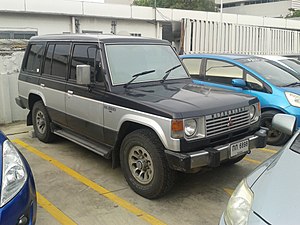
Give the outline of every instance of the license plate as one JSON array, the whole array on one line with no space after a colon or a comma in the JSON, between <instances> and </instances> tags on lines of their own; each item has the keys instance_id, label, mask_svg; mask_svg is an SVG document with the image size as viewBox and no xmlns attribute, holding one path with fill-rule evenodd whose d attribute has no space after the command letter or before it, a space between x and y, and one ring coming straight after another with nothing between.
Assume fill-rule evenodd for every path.
<instances>
[{"instance_id":1,"label":"license plate","mask_svg":"<svg viewBox=\"0 0 300 225\"><path fill-rule=\"evenodd\" d=\"M231 155L229 156L233 157L249 151L249 140L245 140L238 142L230 145Z\"/></svg>"}]
</instances>

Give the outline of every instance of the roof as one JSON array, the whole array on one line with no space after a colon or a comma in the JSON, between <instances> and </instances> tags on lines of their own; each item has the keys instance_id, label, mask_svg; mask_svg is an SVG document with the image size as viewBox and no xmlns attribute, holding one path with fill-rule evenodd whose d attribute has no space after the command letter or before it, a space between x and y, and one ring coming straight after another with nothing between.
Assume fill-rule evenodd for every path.
<instances>
[{"instance_id":1,"label":"roof","mask_svg":"<svg viewBox=\"0 0 300 225\"><path fill-rule=\"evenodd\" d=\"M260 57L270 60L274 61L278 61L288 59L288 57L281 56L275 55L257 55Z\"/></svg>"},{"instance_id":2,"label":"roof","mask_svg":"<svg viewBox=\"0 0 300 225\"><path fill-rule=\"evenodd\" d=\"M254 57L258 57L257 56L251 55L232 54L188 54L186 55L180 56L184 58L195 57L200 57L215 58L219 58L235 60L240 59L245 59Z\"/></svg>"},{"instance_id":3,"label":"roof","mask_svg":"<svg viewBox=\"0 0 300 225\"><path fill-rule=\"evenodd\" d=\"M179 57L185 58L189 58L198 57L202 58L203 57L207 58L224 59L229 59L234 60L241 59L245 59L258 57L259 56L249 55L232 54L186 54L188 55L183 55Z\"/></svg>"},{"instance_id":4,"label":"roof","mask_svg":"<svg viewBox=\"0 0 300 225\"><path fill-rule=\"evenodd\" d=\"M30 39L30 42L37 41L87 41L91 42L93 41L97 42L99 41L105 43L142 43L163 44L170 44L168 41L164 40L157 39L151 38L138 37L128 36L124 36L109 34L51 34L53 35L49 35L35 36Z\"/></svg>"}]
</instances>

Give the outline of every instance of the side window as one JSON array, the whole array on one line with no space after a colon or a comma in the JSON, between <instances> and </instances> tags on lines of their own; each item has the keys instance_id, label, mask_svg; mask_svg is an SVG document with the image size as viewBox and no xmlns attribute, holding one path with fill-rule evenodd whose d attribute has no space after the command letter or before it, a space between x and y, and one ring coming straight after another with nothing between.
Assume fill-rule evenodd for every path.
<instances>
[{"instance_id":1,"label":"side window","mask_svg":"<svg viewBox=\"0 0 300 225\"><path fill-rule=\"evenodd\" d=\"M267 92L266 91L262 82L257 79L251 75L250 74L246 74L246 82L248 87L252 90L263 92Z\"/></svg>"},{"instance_id":2,"label":"side window","mask_svg":"<svg viewBox=\"0 0 300 225\"><path fill-rule=\"evenodd\" d=\"M52 68L51 75L57 76L65 78L67 72L68 64L68 58L70 50L70 44L56 44L55 47L52 60Z\"/></svg>"},{"instance_id":3,"label":"side window","mask_svg":"<svg viewBox=\"0 0 300 225\"><path fill-rule=\"evenodd\" d=\"M48 45L48 46L45 58L44 69L43 73L47 74L51 74L52 58L54 50L54 46L56 45L53 44L52 44Z\"/></svg>"},{"instance_id":4,"label":"side window","mask_svg":"<svg viewBox=\"0 0 300 225\"><path fill-rule=\"evenodd\" d=\"M39 74L40 72L41 63L44 52L44 45L42 44L33 44L29 46L29 52L27 58L27 60L24 66L24 71Z\"/></svg>"},{"instance_id":5,"label":"side window","mask_svg":"<svg viewBox=\"0 0 300 225\"><path fill-rule=\"evenodd\" d=\"M231 85L232 81L232 79L243 79L243 70L237 66L234 65L230 63L217 60L213 60L209 59L207 61L205 75L205 79L209 82L219 83L229 85Z\"/></svg>"},{"instance_id":6,"label":"side window","mask_svg":"<svg viewBox=\"0 0 300 225\"><path fill-rule=\"evenodd\" d=\"M43 73L59 77L65 78L66 72L67 74L68 62L68 58L70 50L70 44L49 44L46 55L45 60L44 69Z\"/></svg>"},{"instance_id":7,"label":"side window","mask_svg":"<svg viewBox=\"0 0 300 225\"><path fill-rule=\"evenodd\" d=\"M191 58L185 58L187 59L183 59L183 62L187 69L189 73L192 77L197 79L197 78L199 79L200 72L200 68L202 60L203 59Z\"/></svg>"},{"instance_id":8,"label":"side window","mask_svg":"<svg viewBox=\"0 0 300 225\"><path fill-rule=\"evenodd\" d=\"M94 81L103 82L103 80L100 73L100 66L99 68L100 62L100 54L99 50L96 45L90 44L75 44L74 46L71 63L71 67L69 79L76 80L76 66L79 65L90 65L91 69L91 80Z\"/></svg>"}]
</instances>

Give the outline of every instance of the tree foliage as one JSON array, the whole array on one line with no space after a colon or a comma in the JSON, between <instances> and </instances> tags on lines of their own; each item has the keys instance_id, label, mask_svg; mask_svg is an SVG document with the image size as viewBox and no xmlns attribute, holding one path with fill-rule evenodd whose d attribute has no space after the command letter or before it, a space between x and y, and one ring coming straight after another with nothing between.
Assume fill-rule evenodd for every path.
<instances>
[{"instance_id":1,"label":"tree foliage","mask_svg":"<svg viewBox=\"0 0 300 225\"><path fill-rule=\"evenodd\" d=\"M156 0L156 7L165 8L170 8L181 9L192 10L211 11L215 11L215 4L213 0ZM133 4L135 5L142 6L146 6L155 7L155 0L134 0Z\"/></svg>"}]
</instances>

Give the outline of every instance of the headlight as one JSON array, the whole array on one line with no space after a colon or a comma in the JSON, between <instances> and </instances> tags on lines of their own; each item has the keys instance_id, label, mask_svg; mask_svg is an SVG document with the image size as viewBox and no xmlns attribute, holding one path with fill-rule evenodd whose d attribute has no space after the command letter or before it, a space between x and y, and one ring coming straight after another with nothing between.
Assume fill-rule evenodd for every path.
<instances>
[{"instance_id":1,"label":"headlight","mask_svg":"<svg viewBox=\"0 0 300 225\"><path fill-rule=\"evenodd\" d=\"M256 111L256 109L254 105L251 105L249 108L250 117L251 121L255 115Z\"/></svg>"},{"instance_id":2,"label":"headlight","mask_svg":"<svg viewBox=\"0 0 300 225\"><path fill-rule=\"evenodd\" d=\"M285 92L286 97L290 104L296 107L300 107L300 96L296 94L289 92Z\"/></svg>"},{"instance_id":3,"label":"headlight","mask_svg":"<svg viewBox=\"0 0 300 225\"><path fill-rule=\"evenodd\" d=\"M189 120L185 120L184 123L184 130L185 134L187 137L191 137L196 133L197 129L197 124L196 120L192 119L187 119Z\"/></svg>"},{"instance_id":4,"label":"headlight","mask_svg":"<svg viewBox=\"0 0 300 225\"><path fill-rule=\"evenodd\" d=\"M2 179L1 198L0 207L1 207L11 200L20 190L23 186L27 178L27 172L18 152L12 144L12 143L7 140L3 142L3 158Z\"/></svg>"},{"instance_id":5,"label":"headlight","mask_svg":"<svg viewBox=\"0 0 300 225\"><path fill-rule=\"evenodd\" d=\"M253 198L253 194L249 187L248 186L245 180L243 180L238 186L234 192L233 193L229 201L224 215L225 221L227 225L235 225L237 224L242 225L246 225L247 223L252 204Z\"/></svg>"},{"instance_id":6,"label":"headlight","mask_svg":"<svg viewBox=\"0 0 300 225\"><path fill-rule=\"evenodd\" d=\"M249 106L249 111L250 119L251 123L254 123L258 121L260 117L261 113L260 104L259 102L257 103Z\"/></svg>"}]
</instances>

